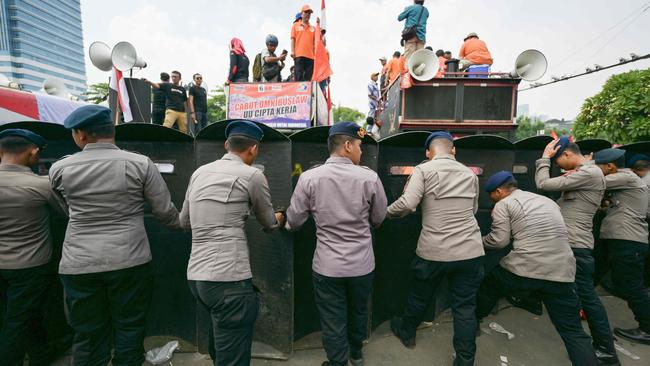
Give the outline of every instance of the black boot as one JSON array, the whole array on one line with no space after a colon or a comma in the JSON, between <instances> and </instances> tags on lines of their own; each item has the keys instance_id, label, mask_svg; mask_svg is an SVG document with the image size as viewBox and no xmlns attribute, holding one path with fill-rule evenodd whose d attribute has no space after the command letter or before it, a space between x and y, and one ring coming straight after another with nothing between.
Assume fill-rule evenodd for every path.
<instances>
[{"instance_id":1,"label":"black boot","mask_svg":"<svg viewBox=\"0 0 650 366\"><path fill-rule=\"evenodd\" d=\"M595 352L599 366L619 366L621 365L615 350L612 343L611 347L594 346Z\"/></svg>"},{"instance_id":2,"label":"black boot","mask_svg":"<svg viewBox=\"0 0 650 366\"><path fill-rule=\"evenodd\" d=\"M650 334L644 331L639 328L633 329L626 329L614 328L614 332L615 334L633 342L650 345Z\"/></svg>"},{"instance_id":3,"label":"black boot","mask_svg":"<svg viewBox=\"0 0 650 366\"><path fill-rule=\"evenodd\" d=\"M350 349L350 355L349 360L352 366L364 366L364 359L362 350L354 350Z\"/></svg>"},{"instance_id":4,"label":"black boot","mask_svg":"<svg viewBox=\"0 0 650 366\"><path fill-rule=\"evenodd\" d=\"M396 337L401 341L404 346L411 349L415 347L416 343L415 341L415 337L410 337L406 335L403 329L403 319L400 317L393 317L391 320L391 330Z\"/></svg>"}]
</instances>

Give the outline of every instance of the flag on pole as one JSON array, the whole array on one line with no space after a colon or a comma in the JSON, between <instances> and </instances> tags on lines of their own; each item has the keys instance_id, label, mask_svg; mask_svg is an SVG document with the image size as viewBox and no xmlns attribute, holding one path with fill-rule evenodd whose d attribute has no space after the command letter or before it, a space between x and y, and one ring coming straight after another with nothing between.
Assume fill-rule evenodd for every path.
<instances>
[{"instance_id":1,"label":"flag on pole","mask_svg":"<svg viewBox=\"0 0 650 366\"><path fill-rule=\"evenodd\" d=\"M312 79L314 81L320 82L330 77L333 73L330 67L329 54L323 42L323 37L322 39L320 26L318 23L315 30L315 54L314 67Z\"/></svg>"},{"instance_id":2,"label":"flag on pole","mask_svg":"<svg viewBox=\"0 0 650 366\"><path fill-rule=\"evenodd\" d=\"M130 101L128 93L122 72L113 67L112 78L111 76L109 87L117 92L117 101L119 108L122 112L124 117L124 122L132 122L133 118L132 113L130 107ZM117 110L116 113L117 116Z\"/></svg>"},{"instance_id":3,"label":"flag on pole","mask_svg":"<svg viewBox=\"0 0 650 366\"><path fill-rule=\"evenodd\" d=\"M326 15L325 0L322 0L321 7L321 14L320 25L321 29L325 31L327 29L326 24Z\"/></svg>"}]
</instances>

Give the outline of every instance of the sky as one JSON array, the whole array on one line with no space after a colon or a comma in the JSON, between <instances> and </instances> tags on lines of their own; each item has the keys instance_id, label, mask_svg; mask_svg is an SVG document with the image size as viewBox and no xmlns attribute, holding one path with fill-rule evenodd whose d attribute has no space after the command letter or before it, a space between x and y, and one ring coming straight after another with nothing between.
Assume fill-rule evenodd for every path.
<instances>
[{"instance_id":1,"label":"sky","mask_svg":"<svg viewBox=\"0 0 650 366\"><path fill-rule=\"evenodd\" d=\"M431 13L427 23L427 45L451 51L456 56L466 34L476 32L487 44L494 59L492 71L512 71L517 54L527 49L538 49L546 55L549 65L547 73L539 82L550 81L551 76L571 75L595 64L608 65L633 52L640 55L650 53L650 10L641 12L648 0L546 0L542 1L516 0L463 1L459 0L426 0L425 5ZM94 41L102 41L112 46L121 40L131 42L148 64L147 68L134 71L134 76L157 80L161 71L179 70L185 82L190 82L192 73L201 72L210 89L223 84L227 76L229 58L228 45L232 36L242 39L251 62L261 50L267 33L275 34L281 40L277 50L290 49L290 28L295 15L303 4L309 4L319 13L321 0L155 0L81 0L88 83L106 82L109 74L94 68L87 55L88 46ZM370 80L370 74L380 69L379 56L390 57L394 51L401 50L399 41L403 23L397 22L397 16L412 0L327 0L327 42L333 71L331 91L334 103L368 112L366 86ZM650 68L650 60L644 60L583 77L519 93L518 104L528 104L531 114L573 120L585 99L597 93L610 75L634 69ZM529 84L522 81L521 88Z\"/></svg>"}]
</instances>

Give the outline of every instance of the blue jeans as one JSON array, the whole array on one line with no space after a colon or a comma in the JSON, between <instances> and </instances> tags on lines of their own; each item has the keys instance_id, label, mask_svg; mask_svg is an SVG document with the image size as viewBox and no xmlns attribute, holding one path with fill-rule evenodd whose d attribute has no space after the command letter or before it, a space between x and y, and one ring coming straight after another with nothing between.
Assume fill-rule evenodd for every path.
<instances>
[{"instance_id":1,"label":"blue jeans","mask_svg":"<svg viewBox=\"0 0 650 366\"><path fill-rule=\"evenodd\" d=\"M195 112L195 116L197 122L194 128L195 134L197 134L208 125L208 117L207 113L203 112Z\"/></svg>"}]
</instances>

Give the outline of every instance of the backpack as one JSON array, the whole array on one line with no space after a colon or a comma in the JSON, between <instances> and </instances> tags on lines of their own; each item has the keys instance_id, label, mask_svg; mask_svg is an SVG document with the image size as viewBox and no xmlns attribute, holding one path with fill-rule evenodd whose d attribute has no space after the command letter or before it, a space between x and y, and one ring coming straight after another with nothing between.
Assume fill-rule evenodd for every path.
<instances>
[{"instance_id":1,"label":"backpack","mask_svg":"<svg viewBox=\"0 0 650 366\"><path fill-rule=\"evenodd\" d=\"M262 74L264 78L264 80L269 81L274 80L274 78L278 77L281 71L281 70L280 66L278 62L274 63L269 63L263 62L262 70ZM271 54L272 57L277 57L273 54Z\"/></svg>"},{"instance_id":2,"label":"backpack","mask_svg":"<svg viewBox=\"0 0 650 366\"><path fill-rule=\"evenodd\" d=\"M253 81L256 82L260 82L262 79L262 54L258 53L255 57L253 65Z\"/></svg>"}]
</instances>

